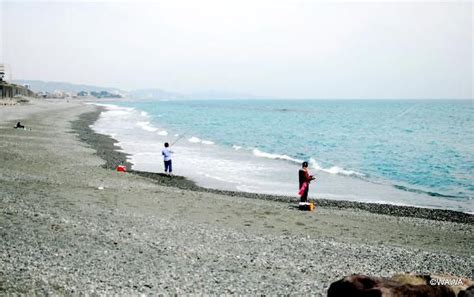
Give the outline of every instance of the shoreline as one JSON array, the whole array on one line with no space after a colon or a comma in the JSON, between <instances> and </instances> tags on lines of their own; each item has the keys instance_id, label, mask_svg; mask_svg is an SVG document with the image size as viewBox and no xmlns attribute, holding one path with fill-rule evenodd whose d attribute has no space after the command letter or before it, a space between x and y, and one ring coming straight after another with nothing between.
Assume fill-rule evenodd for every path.
<instances>
[{"instance_id":1,"label":"shoreline","mask_svg":"<svg viewBox=\"0 0 474 297\"><path fill-rule=\"evenodd\" d=\"M72 122L72 128L79 136L81 140L89 145L95 150L97 155L105 161L104 168L114 170L119 165L125 165L128 172L134 174L150 179L156 184L173 187L180 189L231 196L290 203L296 203L298 198L289 196L262 194L256 193L223 190L201 187L194 182L182 176L178 176L168 177L166 174L132 170L131 168L132 164L127 161L127 154L119 151L119 147L114 144L119 142L107 135L97 133L90 127L98 118L105 108L95 105L96 111L81 114L78 119ZM474 225L474 214L451 210L427 208L412 206L397 205L325 199L310 199L315 201L317 207L343 209L356 209L366 211L371 213L387 215L398 217L409 217Z\"/></svg>"}]
</instances>

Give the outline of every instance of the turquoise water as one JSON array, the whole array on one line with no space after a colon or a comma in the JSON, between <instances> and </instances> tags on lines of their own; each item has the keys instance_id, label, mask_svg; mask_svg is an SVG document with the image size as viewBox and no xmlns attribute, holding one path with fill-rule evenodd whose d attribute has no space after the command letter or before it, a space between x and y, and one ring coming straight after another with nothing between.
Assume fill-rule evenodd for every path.
<instances>
[{"instance_id":1,"label":"turquoise water","mask_svg":"<svg viewBox=\"0 0 474 297\"><path fill-rule=\"evenodd\" d=\"M474 196L474 106L472 101L425 101L313 100L201 100L197 101L134 101L113 103L146 112L151 124L162 128L170 135L185 134L185 138L177 143L204 139L216 147L248 153L254 156L272 159L276 162L290 162L298 163L303 160L310 160L314 170L390 186L401 191L419 193L442 199L471 200Z\"/></svg>"}]
</instances>

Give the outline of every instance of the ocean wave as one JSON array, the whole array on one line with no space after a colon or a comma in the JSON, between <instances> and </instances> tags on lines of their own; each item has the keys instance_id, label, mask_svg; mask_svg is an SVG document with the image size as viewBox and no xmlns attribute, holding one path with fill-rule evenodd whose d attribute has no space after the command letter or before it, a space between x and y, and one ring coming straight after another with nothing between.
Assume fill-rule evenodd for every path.
<instances>
[{"instance_id":1,"label":"ocean wave","mask_svg":"<svg viewBox=\"0 0 474 297\"><path fill-rule=\"evenodd\" d=\"M99 106L102 107L104 107L109 110L121 110L134 111L135 109L136 108L128 107L124 107L116 105L111 104L97 103L89 103L87 104Z\"/></svg>"},{"instance_id":2,"label":"ocean wave","mask_svg":"<svg viewBox=\"0 0 474 297\"><path fill-rule=\"evenodd\" d=\"M365 175L356 171L351 170L347 170L343 168L337 166L333 166L329 168L324 168L320 166L314 158L310 158L309 165L310 163L310 167L316 170L325 172L331 174L339 175L352 176L364 177Z\"/></svg>"},{"instance_id":3,"label":"ocean wave","mask_svg":"<svg viewBox=\"0 0 474 297\"><path fill-rule=\"evenodd\" d=\"M394 184L396 185L392 185L396 188L403 191L417 193L421 194L425 194L433 197L450 198L456 198L469 199L469 197L468 196L458 195L449 195L443 194L436 192L429 191L418 189L408 187L401 185L400 185Z\"/></svg>"},{"instance_id":4,"label":"ocean wave","mask_svg":"<svg viewBox=\"0 0 474 297\"><path fill-rule=\"evenodd\" d=\"M162 131L160 131L156 134L163 136L167 136L168 134L168 132L164 130Z\"/></svg>"},{"instance_id":5,"label":"ocean wave","mask_svg":"<svg viewBox=\"0 0 474 297\"><path fill-rule=\"evenodd\" d=\"M296 159L286 155L273 154L261 151L259 149L255 148L252 151L255 156L278 160L284 160L296 163L301 163L304 161L297 159Z\"/></svg>"},{"instance_id":6,"label":"ocean wave","mask_svg":"<svg viewBox=\"0 0 474 297\"><path fill-rule=\"evenodd\" d=\"M128 110L122 110L118 109L116 110L107 110L105 116L110 117L121 117L133 115L132 111Z\"/></svg>"},{"instance_id":7,"label":"ocean wave","mask_svg":"<svg viewBox=\"0 0 474 297\"><path fill-rule=\"evenodd\" d=\"M238 150L242 148L241 146L233 145L232 148L236 150Z\"/></svg>"},{"instance_id":8,"label":"ocean wave","mask_svg":"<svg viewBox=\"0 0 474 297\"><path fill-rule=\"evenodd\" d=\"M364 177L365 175L356 171L351 170L347 170L343 168L337 166L333 166L329 168L324 168L319 165L314 158L310 158L309 163L310 167L316 170L325 172L330 174L339 175L351 176ZM295 163L299 165L304 161L302 160L291 157L287 155L274 154L261 151L255 147L252 151L255 156L277 160L282 160L289 161Z\"/></svg>"},{"instance_id":9,"label":"ocean wave","mask_svg":"<svg viewBox=\"0 0 474 297\"><path fill-rule=\"evenodd\" d=\"M155 127L154 128L151 124L150 126L150 122L139 121L135 124L144 130L147 131L151 132L155 132L159 129Z\"/></svg>"},{"instance_id":10,"label":"ocean wave","mask_svg":"<svg viewBox=\"0 0 474 297\"><path fill-rule=\"evenodd\" d=\"M218 177L218 176L205 173L204 172L204 176L220 181L224 182L228 182L228 178L226 178Z\"/></svg>"},{"instance_id":11,"label":"ocean wave","mask_svg":"<svg viewBox=\"0 0 474 297\"><path fill-rule=\"evenodd\" d=\"M136 112L136 108L118 106L118 105L99 103L89 103L87 104L103 107L107 110L105 116L110 117L121 117L133 115L133 113ZM104 113L102 113L102 116L104 116Z\"/></svg>"},{"instance_id":12,"label":"ocean wave","mask_svg":"<svg viewBox=\"0 0 474 297\"><path fill-rule=\"evenodd\" d=\"M216 144L212 141L208 140L203 140L197 137L193 136L187 140L192 143L200 143L208 145L211 145Z\"/></svg>"},{"instance_id":13,"label":"ocean wave","mask_svg":"<svg viewBox=\"0 0 474 297\"><path fill-rule=\"evenodd\" d=\"M198 138L193 136L194 137L189 138L188 141L192 143L197 143L201 142L201 139Z\"/></svg>"}]
</instances>

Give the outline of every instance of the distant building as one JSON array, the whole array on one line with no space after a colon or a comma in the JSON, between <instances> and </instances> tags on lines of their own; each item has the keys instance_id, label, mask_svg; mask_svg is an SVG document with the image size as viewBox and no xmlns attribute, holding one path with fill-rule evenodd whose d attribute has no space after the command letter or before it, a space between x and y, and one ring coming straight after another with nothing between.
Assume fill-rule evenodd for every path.
<instances>
[{"instance_id":1,"label":"distant building","mask_svg":"<svg viewBox=\"0 0 474 297\"><path fill-rule=\"evenodd\" d=\"M0 82L3 82L4 81L5 73L5 68L3 64L0 64Z\"/></svg>"},{"instance_id":2,"label":"distant building","mask_svg":"<svg viewBox=\"0 0 474 297\"><path fill-rule=\"evenodd\" d=\"M36 95L34 92L20 85L11 84L4 81L0 81L0 97L1 99L8 98L12 98L24 96L27 97L35 97Z\"/></svg>"},{"instance_id":3,"label":"distant building","mask_svg":"<svg viewBox=\"0 0 474 297\"><path fill-rule=\"evenodd\" d=\"M81 91L77 93L77 96L83 97L88 96L90 95L88 91Z\"/></svg>"},{"instance_id":4,"label":"distant building","mask_svg":"<svg viewBox=\"0 0 474 297\"><path fill-rule=\"evenodd\" d=\"M52 99L53 98L63 99L72 97L70 93L60 90L55 90L52 94L50 94Z\"/></svg>"},{"instance_id":5,"label":"distant building","mask_svg":"<svg viewBox=\"0 0 474 297\"><path fill-rule=\"evenodd\" d=\"M95 97L98 98L122 98L123 96L119 94L115 93L112 93L107 91L103 91L97 92L98 91L94 91L90 92L90 95Z\"/></svg>"}]
</instances>

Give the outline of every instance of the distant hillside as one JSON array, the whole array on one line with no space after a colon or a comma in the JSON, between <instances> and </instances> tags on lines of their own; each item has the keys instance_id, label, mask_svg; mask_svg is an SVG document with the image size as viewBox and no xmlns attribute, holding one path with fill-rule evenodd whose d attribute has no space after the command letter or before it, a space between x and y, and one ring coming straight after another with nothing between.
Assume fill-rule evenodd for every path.
<instances>
[{"instance_id":1,"label":"distant hillside","mask_svg":"<svg viewBox=\"0 0 474 297\"><path fill-rule=\"evenodd\" d=\"M210 91L187 94L172 92L156 88L153 88L134 90L128 92L112 87L104 87L89 85L68 83L66 82L52 82L36 80L14 80L13 83L23 85L28 84L33 92L47 92L51 93L55 91L61 91L75 94L82 91L97 92L106 91L110 93L119 93L129 98L143 100L152 99L161 100L165 99L169 100L200 99L248 99L269 98L267 97L260 97L249 94L215 91Z\"/></svg>"},{"instance_id":2,"label":"distant hillside","mask_svg":"<svg viewBox=\"0 0 474 297\"><path fill-rule=\"evenodd\" d=\"M50 82L35 80L14 80L13 83L23 85L28 84L31 90L35 92L53 92L57 90L73 93L77 93L81 91L89 91L101 92L99 91L115 92L126 93L117 88L102 87L89 85L77 84L62 82Z\"/></svg>"}]
</instances>

